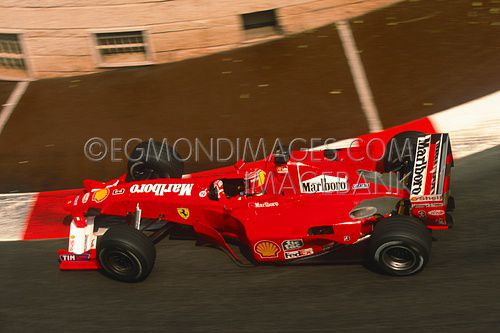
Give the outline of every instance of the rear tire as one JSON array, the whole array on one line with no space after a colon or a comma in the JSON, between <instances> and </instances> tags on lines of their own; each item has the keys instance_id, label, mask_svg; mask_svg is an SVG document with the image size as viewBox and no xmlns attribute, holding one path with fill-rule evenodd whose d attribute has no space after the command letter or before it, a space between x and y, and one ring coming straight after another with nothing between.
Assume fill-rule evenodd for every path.
<instances>
[{"instance_id":1,"label":"rear tire","mask_svg":"<svg viewBox=\"0 0 500 333\"><path fill-rule=\"evenodd\" d=\"M114 279L126 282L139 282L144 280L151 272L155 262L156 252L153 242L141 232L127 225L117 225L112 227L102 236L97 245L97 256L104 273Z\"/></svg>"},{"instance_id":2,"label":"rear tire","mask_svg":"<svg viewBox=\"0 0 500 333\"><path fill-rule=\"evenodd\" d=\"M388 218L382 220L376 224L369 245L369 252L371 260L381 271L388 274L398 276L405 276L417 273L423 269L429 260L431 249L432 238L430 232L419 219L408 216L397 216Z\"/></svg>"},{"instance_id":3,"label":"rear tire","mask_svg":"<svg viewBox=\"0 0 500 333\"><path fill-rule=\"evenodd\" d=\"M181 178L184 171L184 164L179 155L173 148L160 142L150 140L142 142L136 146L129 156L127 167L128 168L127 177L127 181L138 181L161 178Z\"/></svg>"},{"instance_id":4,"label":"rear tire","mask_svg":"<svg viewBox=\"0 0 500 333\"><path fill-rule=\"evenodd\" d=\"M403 173L411 172L415 161L415 153L417 141L418 138L426 135L426 133L414 131L406 131L398 134L391 138L391 139L387 144L383 160L385 172L391 172L400 171Z\"/></svg>"}]
</instances>

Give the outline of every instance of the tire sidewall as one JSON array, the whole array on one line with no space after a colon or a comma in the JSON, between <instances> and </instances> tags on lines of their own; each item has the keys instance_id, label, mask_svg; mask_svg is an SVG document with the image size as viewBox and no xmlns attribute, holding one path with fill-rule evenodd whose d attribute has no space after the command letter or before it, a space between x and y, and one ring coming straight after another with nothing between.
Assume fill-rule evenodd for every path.
<instances>
[{"instance_id":1,"label":"tire sidewall","mask_svg":"<svg viewBox=\"0 0 500 333\"><path fill-rule=\"evenodd\" d=\"M138 282L144 280L151 272L154 266L156 255L156 250L152 241L145 235L141 232L127 225L116 225L108 229L104 235L99 238L97 245L97 258L101 266L102 272L116 280L127 282ZM114 258L111 257L115 254Z\"/></svg>"},{"instance_id":2,"label":"tire sidewall","mask_svg":"<svg viewBox=\"0 0 500 333\"><path fill-rule=\"evenodd\" d=\"M151 269L143 256L137 251L125 243L119 241L109 240L102 243L98 253L98 259L104 272L117 280L129 282L135 282L142 281L149 273ZM130 274L121 274L112 268L109 262L109 257L105 257L113 252L125 253L129 258L133 260L134 265L137 267L137 271Z\"/></svg>"},{"instance_id":3,"label":"tire sidewall","mask_svg":"<svg viewBox=\"0 0 500 333\"><path fill-rule=\"evenodd\" d=\"M398 150L405 152L403 149L405 145L406 140L410 139L410 147L413 153L416 147L416 143L419 137L425 136L426 134L422 132L414 131L406 131L398 134L391 138L387 144L386 149L385 155L383 159L384 169L385 172L390 172L395 170L400 165L397 163L402 163L399 160L394 163L391 160L393 156L391 153L393 145L395 144ZM414 159L410 161L410 169L412 168L414 163Z\"/></svg>"},{"instance_id":4,"label":"tire sidewall","mask_svg":"<svg viewBox=\"0 0 500 333\"><path fill-rule=\"evenodd\" d=\"M132 173L132 169L136 167L140 164L144 164L145 167L151 169L155 170L158 174L159 178L172 178L170 177L177 178L172 176L175 174L169 166L162 163L154 158L155 157L148 156L149 158L145 160L133 161L131 161L128 165L129 174L131 175ZM138 179L139 181L144 180L148 180L146 179Z\"/></svg>"},{"instance_id":5,"label":"tire sidewall","mask_svg":"<svg viewBox=\"0 0 500 333\"><path fill-rule=\"evenodd\" d=\"M131 153L127 164L129 179L131 180L135 180L131 174L131 169L141 162L147 168L155 170L160 178L181 178L183 173L184 164L178 153L171 147L159 142L153 141L145 141L138 144ZM150 145L155 146L154 150L150 149ZM146 179L138 179L142 181Z\"/></svg>"}]
</instances>

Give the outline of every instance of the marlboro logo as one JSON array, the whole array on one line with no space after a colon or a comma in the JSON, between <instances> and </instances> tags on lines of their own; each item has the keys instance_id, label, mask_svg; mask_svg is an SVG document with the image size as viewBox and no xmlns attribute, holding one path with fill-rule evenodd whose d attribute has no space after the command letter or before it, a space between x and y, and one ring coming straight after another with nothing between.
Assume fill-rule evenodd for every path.
<instances>
[{"instance_id":1,"label":"marlboro logo","mask_svg":"<svg viewBox=\"0 0 500 333\"><path fill-rule=\"evenodd\" d=\"M140 184L135 184L130 187L130 193L153 193L157 196L162 196L166 193L176 193L180 196L190 196L194 184L144 184L138 185Z\"/></svg>"},{"instance_id":2,"label":"marlboro logo","mask_svg":"<svg viewBox=\"0 0 500 333\"><path fill-rule=\"evenodd\" d=\"M412 183L411 194L415 196L422 195L425 189L427 167L429 151L430 141L431 136L419 137L417 144L416 158L413 173L413 178Z\"/></svg>"},{"instance_id":3,"label":"marlboro logo","mask_svg":"<svg viewBox=\"0 0 500 333\"><path fill-rule=\"evenodd\" d=\"M301 193L323 193L344 191L348 190L347 179L343 178L325 175L320 175L305 181L301 181Z\"/></svg>"}]
</instances>

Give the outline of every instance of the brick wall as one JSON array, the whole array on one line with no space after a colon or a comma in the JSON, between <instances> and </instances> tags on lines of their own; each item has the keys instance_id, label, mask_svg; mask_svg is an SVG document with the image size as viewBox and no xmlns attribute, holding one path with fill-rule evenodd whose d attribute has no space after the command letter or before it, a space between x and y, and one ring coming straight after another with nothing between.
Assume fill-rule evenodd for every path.
<instances>
[{"instance_id":1,"label":"brick wall","mask_svg":"<svg viewBox=\"0 0 500 333\"><path fill-rule=\"evenodd\" d=\"M43 78L86 74L109 69L100 63L95 46L94 33L128 30L143 30L147 44L149 63L165 63L208 54L284 36L325 25L341 19L357 16L367 11L392 4L400 0L260 0L155 0L85 0L3 0L0 4L0 33L19 34L26 66L24 73L0 66L0 79L16 79L27 77L36 79ZM242 26L241 14L271 9L275 9L282 33L261 38L257 35L249 39Z\"/></svg>"}]
</instances>

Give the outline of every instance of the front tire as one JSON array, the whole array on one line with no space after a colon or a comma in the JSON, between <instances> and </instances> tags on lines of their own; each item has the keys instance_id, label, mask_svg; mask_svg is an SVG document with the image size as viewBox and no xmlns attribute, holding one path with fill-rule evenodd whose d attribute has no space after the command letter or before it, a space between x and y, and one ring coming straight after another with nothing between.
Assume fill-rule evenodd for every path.
<instances>
[{"instance_id":1,"label":"front tire","mask_svg":"<svg viewBox=\"0 0 500 333\"><path fill-rule=\"evenodd\" d=\"M397 276L405 276L417 273L423 269L429 260L431 248L432 239L430 231L424 226L422 222L415 218L407 216L396 216L389 218L383 219L376 224L375 228L370 240L369 249L371 260L381 271L387 274Z\"/></svg>"},{"instance_id":2,"label":"front tire","mask_svg":"<svg viewBox=\"0 0 500 333\"><path fill-rule=\"evenodd\" d=\"M141 232L126 225L118 225L112 227L102 236L97 245L97 253L98 259L104 273L114 279L125 282L139 282L144 280L151 272L155 263L156 251L153 242Z\"/></svg>"}]
</instances>

